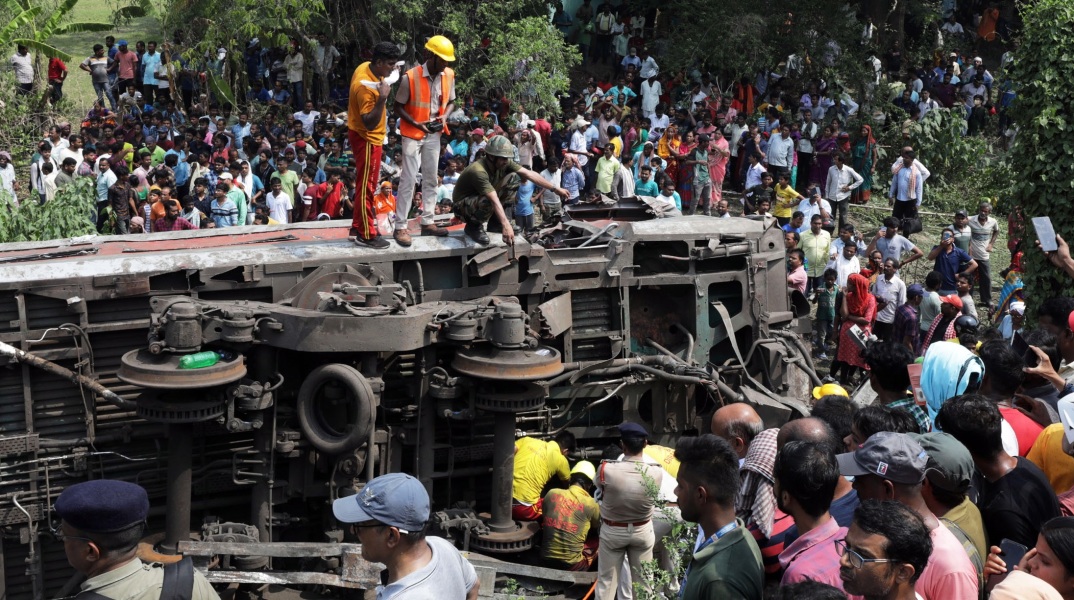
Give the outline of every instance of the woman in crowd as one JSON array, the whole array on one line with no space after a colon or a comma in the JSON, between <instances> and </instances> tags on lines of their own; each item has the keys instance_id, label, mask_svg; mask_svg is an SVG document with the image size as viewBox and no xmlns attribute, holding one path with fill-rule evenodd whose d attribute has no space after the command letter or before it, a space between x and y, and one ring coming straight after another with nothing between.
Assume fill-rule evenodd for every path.
<instances>
[{"instance_id":1,"label":"woman in crowd","mask_svg":"<svg viewBox=\"0 0 1074 600\"><path fill-rule=\"evenodd\" d=\"M684 209L693 205L693 182L695 169L693 165L687 165L686 157L697 147L697 143L694 131L688 131L683 137L676 151L678 155L678 171L676 174L676 190L680 196Z\"/></svg>"},{"instance_id":2,"label":"woman in crowd","mask_svg":"<svg viewBox=\"0 0 1074 600\"><path fill-rule=\"evenodd\" d=\"M1052 519L1044 524L1038 536L1036 546L1030 549L1013 570L1034 576L1035 581L1021 577L1015 578L1025 586L1037 587L1042 582L1046 584L1065 600L1074 600L1074 517L1065 516ZM1007 573L1007 565L1000 556L1001 548L992 546L985 567L985 577L1002 576ZM1024 598L1030 595L1019 595Z\"/></svg>"},{"instance_id":3,"label":"woman in crowd","mask_svg":"<svg viewBox=\"0 0 1074 600\"><path fill-rule=\"evenodd\" d=\"M833 164L833 157L836 150L836 139L834 135L834 131L831 126L826 126L823 130L822 134L816 141L814 148L813 164L811 168L810 181L825 181L827 177L828 171Z\"/></svg>"},{"instance_id":4,"label":"woman in crowd","mask_svg":"<svg viewBox=\"0 0 1074 600\"><path fill-rule=\"evenodd\" d=\"M862 349L852 337L850 329L857 324L865 336L870 335L877 311L876 299L869 291L868 279L857 273L849 275L846 288L840 308L841 324L839 332L836 358L840 363L841 370L839 380L844 385L848 385L858 369L866 369L866 364L862 355Z\"/></svg>"},{"instance_id":5,"label":"woman in crowd","mask_svg":"<svg viewBox=\"0 0 1074 600\"><path fill-rule=\"evenodd\" d=\"M874 170L879 158L877 141L873 135L871 126L863 124L859 137L853 145L851 150L852 162L852 168L861 175L863 182L859 187L852 191L851 202L855 204L868 204L871 197Z\"/></svg>"}]
</instances>

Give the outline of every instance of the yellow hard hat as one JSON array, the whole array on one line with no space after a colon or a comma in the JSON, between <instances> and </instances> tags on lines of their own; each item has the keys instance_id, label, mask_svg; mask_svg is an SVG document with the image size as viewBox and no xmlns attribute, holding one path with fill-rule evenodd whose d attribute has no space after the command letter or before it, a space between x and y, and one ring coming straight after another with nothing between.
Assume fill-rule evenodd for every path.
<instances>
[{"instance_id":1,"label":"yellow hard hat","mask_svg":"<svg viewBox=\"0 0 1074 600\"><path fill-rule=\"evenodd\" d=\"M849 397L848 392L840 385L833 383L829 383L813 388L812 393L814 399L819 399L829 395L834 395L846 397Z\"/></svg>"},{"instance_id":2,"label":"yellow hard hat","mask_svg":"<svg viewBox=\"0 0 1074 600\"><path fill-rule=\"evenodd\" d=\"M571 471L571 474L582 474L588 477L592 481L594 481L596 477L596 471L595 467L591 462L582 460L576 464Z\"/></svg>"},{"instance_id":3,"label":"yellow hard hat","mask_svg":"<svg viewBox=\"0 0 1074 600\"><path fill-rule=\"evenodd\" d=\"M425 49L430 51L446 61L451 62L456 61L453 43L445 37L440 35L435 35L430 38L425 45Z\"/></svg>"}]
</instances>

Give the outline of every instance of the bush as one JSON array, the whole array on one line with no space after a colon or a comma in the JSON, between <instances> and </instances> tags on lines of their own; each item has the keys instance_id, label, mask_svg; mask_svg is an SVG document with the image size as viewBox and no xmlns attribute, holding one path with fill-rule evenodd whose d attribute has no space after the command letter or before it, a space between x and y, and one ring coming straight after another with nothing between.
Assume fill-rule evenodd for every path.
<instances>
[{"instance_id":1,"label":"bush","mask_svg":"<svg viewBox=\"0 0 1074 600\"><path fill-rule=\"evenodd\" d=\"M88 178L77 178L74 183L58 191L53 200L41 205L28 195L17 208L13 205L5 192L0 191L0 204L7 205L8 210L0 210L0 243L50 240L55 239L81 236L95 233L95 224L93 218L96 206L96 190L93 180Z\"/></svg>"},{"instance_id":2,"label":"bush","mask_svg":"<svg viewBox=\"0 0 1074 600\"><path fill-rule=\"evenodd\" d=\"M1051 217L1055 231L1068 240L1074 239L1074 212L1067 209L1074 186L1074 143L1068 131L1074 122L1074 91L1068 83L1074 78L1074 39L1069 34L1069 24L1074 21L1074 5L1068 0L1041 0L1020 5L1024 22L1022 41L1010 70L1012 80L1020 83L1012 109L1018 132L1010 153L1012 173L1016 174L1013 186L1013 201L1023 207L1026 218L1046 215ZM1036 235L1030 225L1025 240L1026 259L1024 281L1031 314L1044 299L1057 295L1074 295L1070 279L1056 279L1057 273L1041 252L1032 250Z\"/></svg>"}]
</instances>

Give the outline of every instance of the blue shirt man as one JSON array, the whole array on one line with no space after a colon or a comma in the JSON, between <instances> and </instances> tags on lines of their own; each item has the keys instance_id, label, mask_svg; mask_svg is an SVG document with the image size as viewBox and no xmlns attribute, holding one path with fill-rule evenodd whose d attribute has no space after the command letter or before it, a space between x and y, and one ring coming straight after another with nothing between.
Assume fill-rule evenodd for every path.
<instances>
[{"instance_id":1,"label":"blue shirt man","mask_svg":"<svg viewBox=\"0 0 1074 600\"><path fill-rule=\"evenodd\" d=\"M893 177L889 192L889 197L895 200L904 202L913 201L916 205L920 205L923 193L923 183L925 178L920 171L913 163L913 158L904 159L903 163Z\"/></svg>"}]
</instances>

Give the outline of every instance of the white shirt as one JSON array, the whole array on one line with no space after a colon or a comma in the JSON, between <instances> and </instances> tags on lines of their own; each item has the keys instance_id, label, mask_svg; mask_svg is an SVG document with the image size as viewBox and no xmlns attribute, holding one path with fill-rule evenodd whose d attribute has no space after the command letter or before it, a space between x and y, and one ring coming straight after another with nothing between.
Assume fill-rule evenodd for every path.
<instances>
[{"instance_id":1,"label":"white shirt","mask_svg":"<svg viewBox=\"0 0 1074 600\"><path fill-rule=\"evenodd\" d=\"M8 201L17 206L18 204L14 188L14 183L16 175L15 169L10 162L6 167L0 170L0 187L11 195Z\"/></svg>"},{"instance_id":2,"label":"white shirt","mask_svg":"<svg viewBox=\"0 0 1074 600\"><path fill-rule=\"evenodd\" d=\"M108 200L107 193L109 188L117 182L117 177L110 169L103 173L99 172L96 183L97 202L104 202Z\"/></svg>"},{"instance_id":3,"label":"white shirt","mask_svg":"<svg viewBox=\"0 0 1074 600\"><path fill-rule=\"evenodd\" d=\"M641 106L642 115L646 117L651 117L655 108L659 102L659 97L663 92L661 83L657 81L650 83L647 79L640 84Z\"/></svg>"},{"instance_id":4,"label":"white shirt","mask_svg":"<svg viewBox=\"0 0 1074 600\"><path fill-rule=\"evenodd\" d=\"M320 116L319 112L315 110L311 110L308 114L303 111L298 111L293 114L294 119L302 122L303 127L303 131L306 136L313 136L314 125Z\"/></svg>"},{"instance_id":5,"label":"white shirt","mask_svg":"<svg viewBox=\"0 0 1074 600\"><path fill-rule=\"evenodd\" d=\"M884 275L879 276L872 287L872 293L879 299L886 301L885 307L877 312L876 321L883 323L893 323L895 316L896 309L906 302L906 284L895 274L889 282Z\"/></svg>"},{"instance_id":6,"label":"white shirt","mask_svg":"<svg viewBox=\"0 0 1074 600\"><path fill-rule=\"evenodd\" d=\"M656 75L659 73L659 68L654 58L650 55L642 61L642 65L639 71L640 78L647 79Z\"/></svg>"},{"instance_id":7,"label":"white shirt","mask_svg":"<svg viewBox=\"0 0 1074 600\"><path fill-rule=\"evenodd\" d=\"M861 269L859 260L857 256L847 259L840 253L836 258L828 263L827 268L836 270L837 274L837 284L842 287L846 285L847 280L850 274L859 273Z\"/></svg>"},{"instance_id":8,"label":"white shirt","mask_svg":"<svg viewBox=\"0 0 1074 600\"><path fill-rule=\"evenodd\" d=\"M577 154L572 154L578 163L579 167L583 167L587 165L589 157L581 153L587 151L586 141L584 133L580 129L576 129L572 134L569 149L573 153L579 153Z\"/></svg>"},{"instance_id":9,"label":"white shirt","mask_svg":"<svg viewBox=\"0 0 1074 600\"><path fill-rule=\"evenodd\" d=\"M850 191L843 192L842 187L847 187L851 190L855 189L863 183L863 178L855 171L846 164L840 169L834 165L829 168L826 185L826 195L829 200L838 202L848 199L851 193Z\"/></svg>"},{"instance_id":10,"label":"white shirt","mask_svg":"<svg viewBox=\"0 0 1074 600\"><path fill-rule=\"evenodd\" d=\"M557 169L553 174L546 168L540 174L543 178L551 183L554 188L559 188L561 184L562 169ZM561 202L560 198L552 190L544 189L541 193L541 202L546 206L558 206Z\"/></svg>"},{"instance_id":11,"label":"white shirt","mask_svg":"<svg viewBox=\"0 0 1074 600\"><path fill-rule=\"evenodd\" d=\"M781 135L771 135L768 146L767 158L770 166L786 168L790 168L793 162L794 148L794 139L789 136L785 138Z\"/></svg>"},{"instance_id":12,"label":"white shirt","mask_svg":"<svg viewBox=\"0 0 1074 600\"><path fill-rule=\"evenodd\" d=\"M289 195L282 191L277 195L270 192L266 198L266 202L270 210L270 217L279 222L285 224L289 222L290 211L294 208L292 200Z\"/></svg>"},{"instance_id":13,"label":"white shirt","mask_svg":"<svg viewBox=\"0 0 1074 600\"><path fill-rule=\"evenodd\" d=\"M826 200L822 198L815 204L811 203L808 197L799 203L797 210L802 212L805 217L806 228L815 214L823 217L822 210L828 214L829 219L832 214L830 203Z\"/></svg>"},{"instance_id":14,"label":"white shirt","mask_svg":"<svg viewBox=\"0 0 1074 600\"><path fill-rule=\"evenodd\" d=\"M10 63L14 70L17 82L20 84L28 84L33 82L34 73L32 63L32 59L29 53L25 55L20 55L16 52L10 59Z\"/></svg>"},{"instance_id":15,"label":"white shirt","mask_svg":"<svg viewBox=\"0 0 1074 600\"><path fill-rule=\"evenodd\" d=\"M810 121L807 125L804 121L800 127L801 137L798 150L801 153L806 153L811 154L814 150L813 141L816 137L819 127L815 121Z\"/></svg>"},{"instance_id":16,"label":"white shirt","mask_svg":"<svg viewBox=\"0 0 1074 600\"><path fill-rule=\"evenodd\" d=\"M669 125L670 121L668 114L660 115L653 114L650 117L651 126L649 136L649 141L653 141L654 145L662 136Z\"/></svg>"}]
</instances>

